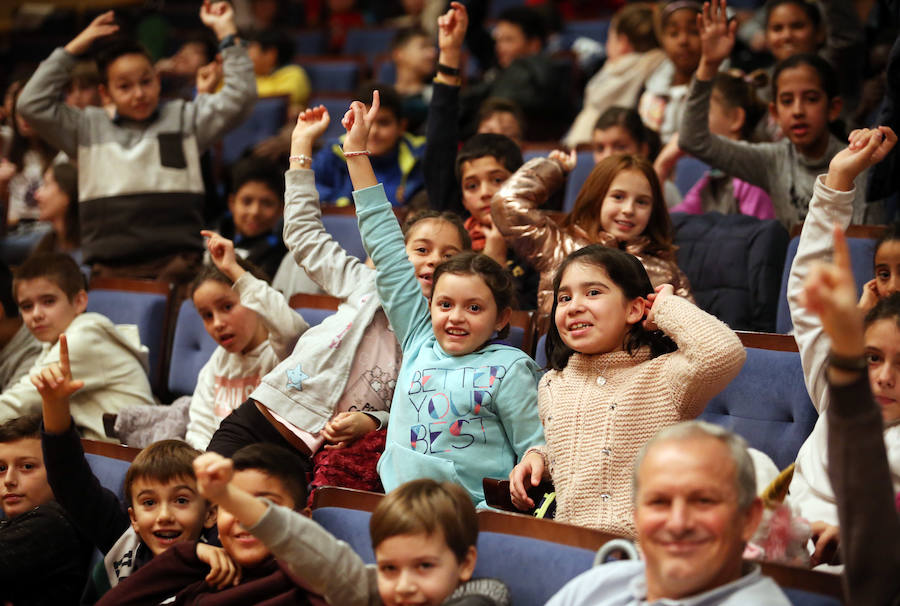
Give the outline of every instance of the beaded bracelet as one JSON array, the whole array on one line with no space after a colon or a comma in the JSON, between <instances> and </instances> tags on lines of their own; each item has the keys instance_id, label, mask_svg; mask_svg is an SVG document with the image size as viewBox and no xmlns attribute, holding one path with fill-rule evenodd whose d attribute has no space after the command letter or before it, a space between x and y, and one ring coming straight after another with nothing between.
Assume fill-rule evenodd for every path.
<instances>
[{"instance_id":1,"label":"beaded bracelet","mask_svg":"<svg viewBox=\"0 0 900 606\"><path fill-rule=\"evenodd\" d=\"M355 151L342 151L345 158L353 157L358 156L364 156L362 155L369 156L371 152L367 150Z\"/></svg>"},{"instance_id":2,"label":"beaded bracelet","mask_svg":"<svg viewBox=\"0 0 900 606\"><path fill-rule=\"evenodd\" d=\"M289 161L292 162L296 161L302 165L302 166L307 167L311 166L312 160L310 156L303 154L293 155L289 157Z\"/></svg>"}]
</instances>

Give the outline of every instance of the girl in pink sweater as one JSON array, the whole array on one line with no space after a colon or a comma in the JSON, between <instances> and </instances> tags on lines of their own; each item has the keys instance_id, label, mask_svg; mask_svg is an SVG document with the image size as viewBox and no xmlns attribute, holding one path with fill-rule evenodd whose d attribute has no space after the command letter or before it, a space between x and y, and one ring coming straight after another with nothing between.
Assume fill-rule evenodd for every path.
<instances>
[{"instance_id":1,"label":"girl in pink sweater","mask_svg":"<svg viewBox=\"0 0 900 606\"><path fill-rule=\"evenodd\" d=\"M712 396L719 392L739 371L746 355L738 337L723 323L674 293L671 284L660 285L654 290L640 260L621 250L592 244L567 256L554 279L553 321L547 339L547 358L552 369L542 378L538 390L539 414L544 427L545 444L530 449L510 474L512 501L520 510L534 506L525 489L547 478L554 482L557 501L556 520L632 537L636 536L632 519L631 470L639 448L663 427L698 416Z\"/></svg>"}]
</instances>

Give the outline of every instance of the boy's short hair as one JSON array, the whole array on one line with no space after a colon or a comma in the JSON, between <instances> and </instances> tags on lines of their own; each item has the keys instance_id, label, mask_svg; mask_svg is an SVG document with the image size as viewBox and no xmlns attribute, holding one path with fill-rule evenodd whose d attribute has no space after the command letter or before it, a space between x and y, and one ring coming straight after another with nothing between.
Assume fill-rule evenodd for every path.
<instances>
[{"instance_id":1,"label":"boy's short hair","mask_svg":"<svg viewBox=\"0 0 900 606\"><path fill-rule=\"evenodd\" d=\"M9 443L24 439L40 439L40 431L42 419L41 413L31 413L8 421L0 425L0 443Z\"/></svg>"},{"instance_id":2,"label":"boy's short hair","mask_svg":"<svg viewBox=\"0 0 900 606\"><path fill-rule=\"evenodd\" d=\"M493 157L511 173L515 172L523 163L523 156L520 148L513 140L504 135L492 133L479 133L469 138L457 154L455 168L458 182L462 179L462 168L464 163L488 156Z\"/></svg>"},{"instance_id":3,"label":"boy's short hair","mask_svg":"<svg viewBox=\"0 0 900 606\"><path fill-rule=\"evenodd\" d=\"M548 33L546 24L542 16L535 10L526 6L513 6L502 11L497 17L497 21L507 22L519 27L522 31L526 39L539 39L542 47L545 45Z\"/></svg>"},{"instance_id":4,"label":"boy's short hair","mask_svg":"<svg viewBox=\"0 0 900 606\"><path fill-rule=\"evenodd\" d=\"M283 204L285 192L285 183L284 174L276 164L262 158L249 156L238 161L232 169L232 192L236 193L245 184L252 181L264 183L278 198Z\"/></svg>"},{"instance_id":5,"label":"boy's short hair","mask_svg":"<svg viewBox=\"0 0 900 606\"><path fill-rule=\"evenodd\" d=\"M642 53L660 47L654 25L654 5L647 2L634 2L626 5L613 16L610 26L617 34L625 37L636 52Z\"/></svg>"},{"instance_id":6,"label":"boy's short hair","mask_svg":"<svg viewBox=\"0 0 900 606\"><path fill-rule=\"evenodd\" d=\"M65 253L55 252L40 252L31 255L16 269L13 275L13 295L15 299L18 284L23 281L44 278L56 284L66 295L70 303L78 293L87 287L85 277L72 257Z\"/></svg>"},{"instance_id":7,"label":"boy's short hair","mask_svg":"<svg viewBox=\"0 0 900 606\"><path fill-rule=\"evenodd\" d=\"M461 486L448 482L439 483L431 479L418 479L403 484L386 495L377 506L370 519L370 532L372 548L376 549L382 542L394 536L421 533L432 535L437 531L441 532L447 545L455 555L458 562L463 562L470 548L476 545L478 534L478 520L470 496Z\"/></svg>"},{"instance_id":8,"label":"boy's short hair","mask_svg":"<svg viewBox=\"0 0 900 606\"><path fill-rule=\"evenodd\" d=\"M258 44L263 51L267 51L274 48L277 53L277 66L281 67L291 62L294 54L294 43L286 34L279 30L274 28L270 29L265 29L251 34L250 41Z\"/></svg>"},{"instance_id":9,"label":"boy's short hair","mask_svg":"<svg viewBox=\"0 0 900 606\"><path fill-rule=\"evenodd\" d=\"M307 499L307 474L310 467L297 454L281 446L269 443L258 443L242 447L232 457L234 471L256 470L264 473L282 482L283 486L294 501L296 510L304 507Z\"/></svg>"},{"instance_id":10,"label":"boy's short hair","mask_svg":"<svg viewBox=\"0 0 900 606\"><path fill-rule=\"evenodd\" d=\"M399 29L392 39L391 41L389 50L393 51L404 46L410 41L419 37L423 37L430 40L431 38L430 34L423 28L419 26L412 26Z\"/></svg>"},{"instance_id":11,"label":"boy's short hair","mask_svg":"<svg viewBox=\"0 0 900 606\"><path fill-rule=\"evenodd\" d=\"M477 116L477 122L479 125L494 114L503 112L512 114L519 127L520 134L525 132L526 122L524 113L518 104L511 100L501 97L489 97L482 102L479 106Z\"/></svg>"},{"instance_id":12,"label":"boy's short hair","mask_svg":"<svg viewBox=\"0 0 900 606\"><path fill-rule=\"evenodd\" d=\"M108 84L108 69L111 64L121 56L132 54L136 54L144 56L152 66L153 61L149 52L141 43L130 37L123 35L119 35L106 39L104 39L100 42L101 46L96 52L95 60L102 84Z\"/></svg>"},{"instance_id":13,"label":"boy's short hair","mask_svg":"<svg viewBox=\"0 0 900 606\"><path fill-rule=\"evenodd\" d=\"M179 478L188 478L195 479L193 464L194 459L202 453L182 440L174 439L167 439L155 442L146 447L135 457L126 474L124 482L124 491L128 506L132 507L132 487L135 481L139 479L148 478L164 484Z\"/></svg>"},{"instance_id":14,"label":"boy's short hair","mask_svg":"<svg viewBox=\"0 0 900 606\"><path fill-rule=\"evenodd\" d=\"M368 106L372 103L372 95L375 90L379 90L380 100L380 109L387 109L393 113L397 121L404 119L405 117L402 100L400 96L392 86L382 83L369 82L359 87L356 91L353 97L353 101L360 101Z\"/></svg>"}]
</instances>

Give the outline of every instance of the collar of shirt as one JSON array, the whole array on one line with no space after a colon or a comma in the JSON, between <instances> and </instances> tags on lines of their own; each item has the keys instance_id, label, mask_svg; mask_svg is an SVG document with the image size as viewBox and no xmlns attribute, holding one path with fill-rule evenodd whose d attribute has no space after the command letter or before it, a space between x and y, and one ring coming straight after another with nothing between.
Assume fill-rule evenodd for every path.
<instances>
[{"instance_id":1,"label":"collar of shirt","mask_svg":"<svg viewBox=\"0 0 900 606\"><path fill-rule=\"evenodd\" d=\"M645 574L640 574L631 580L630 589L635 604L645 605L674 606L711 606L720 603L727 596L759 580L761 576L760 567L756 564L745 562L740 578L727 584L712 589L703 593L679 599L662 598L651 603L646 601L647 587Z\"/></svg>"}]
</instances>

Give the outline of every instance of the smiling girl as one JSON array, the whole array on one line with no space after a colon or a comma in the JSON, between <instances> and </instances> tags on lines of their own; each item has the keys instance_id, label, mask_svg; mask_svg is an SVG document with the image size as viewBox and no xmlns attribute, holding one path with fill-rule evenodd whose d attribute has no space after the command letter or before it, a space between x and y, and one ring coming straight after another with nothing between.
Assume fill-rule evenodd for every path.
<instances>
[{"instance_id":1,"label":"smiling girl","mask_svg":"<svg viewBox=\"0 0 900 606\"><path fill-rule=\"evenodd\" d=\"M547 337L547 357L552 369L540 380L538 402L546 443L530 450L509 476L512 502L522 510L535 506L525 489L545 479L553 479L557 502L555 520L628 536L636 534L632 518L631 469L639 448L662 427L697 417L708 401L738 373L746 355L738 338L726 325L679 296L674 296L671 284L654 288L638 258L617 249L592 244L570 255L562 262L554 282L553 322Z\"/></svg>"},{"instance_id":2,"label":"smiling girl","mask_svg":"<svg viewBox=\"0 0 900 606\"><path fill-rule=\"evenodd\" d=\"M483 477L505 477L528 448L542 441L542 431L537 415L536 396L537 367L522 350L489 342L496 331L502 338L507 331L514 291L511 275L491 258L479 253L462 253L434 268L429 299L422 299L413 264L407 258L402 236L382 186L377 182L365 151L369 129L378 107L377 91L369 112L361 102L354 102L342 121L348 132L344 144L364 246L378 269L376 284L384 309L402 347L403 359L392 403L385 451L377 466L386 492L406 481L424 477L461 484L476 504L484 506Z\"/></svg>"},{"instance_id":3,"label":"smiling girl","mask_svg":"<svg viewBox=\"0 0 900 606\"><path fill-rule=\"evenodd\" d=\"M559 223L538 208L552 192L562 186L566 173L574 167L576 155L555 151L549 157L530 160L505 183L492 200L492 217L495 224L520 256L541 273L538 295L539 326L545 326L553 303L552 280L561 261L569 254L587 245L597 243L626 250L642 262L654 285L671 284L679 296L690 297L690 284L676 264L671 222L654 167L640 156L614 155L599 162L587 178L576 199L573 210Z\"/></svg>"},{"instance_id":4,"label":"smiling girl","mask_svg":"<svg viewBox=\"0 0 900 606\"><path fill-rule=\"evenodd\" d=\"M185 439L195 448L205 450L222 420L247 399L262 377L290 354L297 339L309 327L302 317L290 308L284 296L250 273L237 259L232 242L213 232L203 231L208 239L207 246L215 266L206 266L190 286L191 297L208 333L219 346L200 371L189 409L190 418Z\"/></svg>"}]
</instances>

